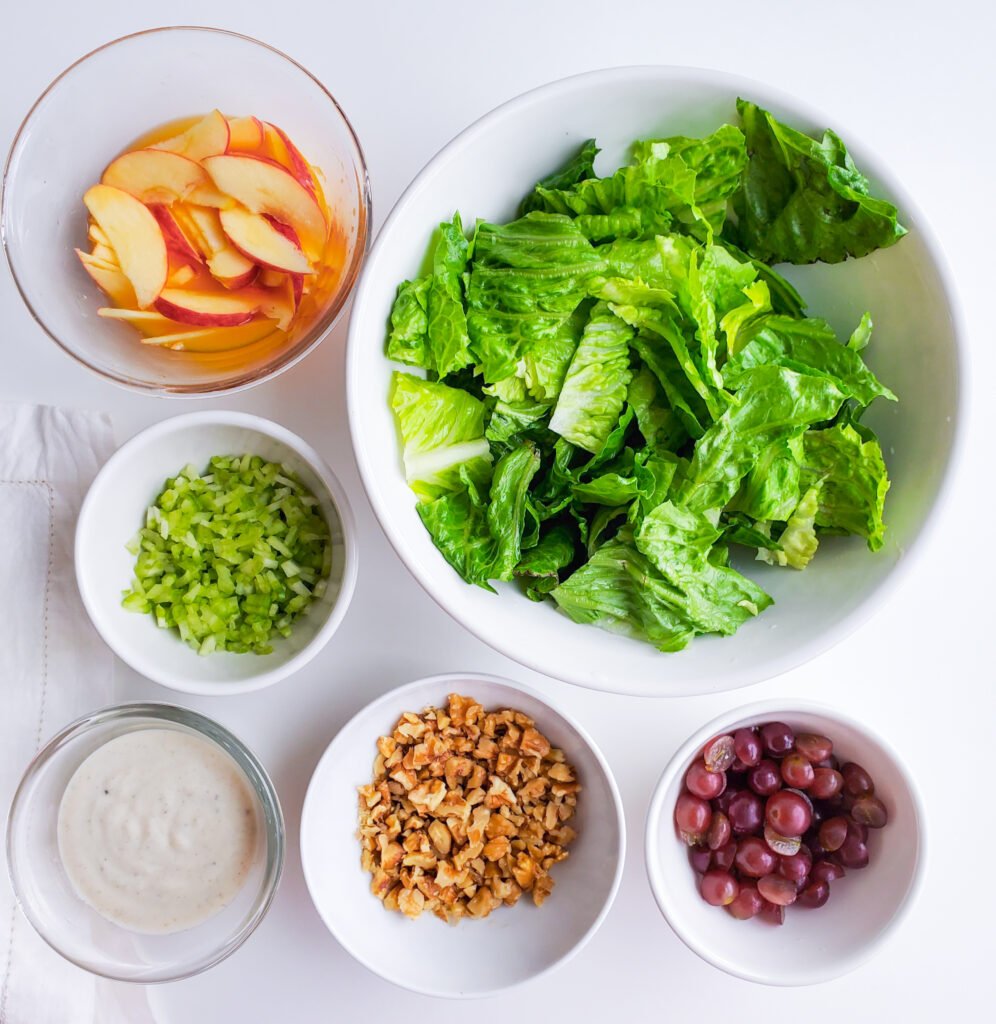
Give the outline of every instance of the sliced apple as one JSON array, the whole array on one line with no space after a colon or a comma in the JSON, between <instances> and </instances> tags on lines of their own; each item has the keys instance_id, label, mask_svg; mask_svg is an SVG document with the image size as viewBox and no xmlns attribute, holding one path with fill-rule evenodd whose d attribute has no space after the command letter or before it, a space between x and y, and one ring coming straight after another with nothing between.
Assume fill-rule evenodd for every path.
<instances>
[{"instance_id":1,"label":"sliced apple","mask_svg":"<svg viewBox=\"0 0 996 1024\"><path fill-rule=\"evenodd\" d=\"M236 201L218 190L211 182L196 186L187 197L187 201L197 205L219 209L227 209L237 205Z\"/></svg>"},{"instance_id":2,"label":"sliced apple","mask_svg":"<svg viewBox=\"0 0 996 1024\"><path fill-rule=\"evenodd\" d=\"M207 157L225 153L229 142L229 128L227 120L219 111L214 110L182 133L155 145L153 148L181 154L195 161L199 161Z\"/></svg>"},{"instance_id":3,"label":"sliced apple","mask_svg":"<svg viewBox=\"0 0 996 1024\"><path fill-rule=\"evenodd\" d=\"M233 246L222 228L219 210L194 206L173 208L181 224L187 219L193 224L196 232L195 241L206 260L208 268L215 279L225 287L232 290L244 287L253 281L258 271L257 265Z\"/></svg>"},{"instance_id":4,"label":"sliced apple","mask_svg":"<svg viewBox=\"0 0 996 1024\"><path fill-rule=\"evenodd\" d=\"M229 246L211 256L208 260L208 267L213 277L227 289L234 291L244 288L254 281L258 273L258 266L233 247Z\"/></svg>"},{"instance_id":5,"label":"sliced apple","mask_svg":"<svg viewBox=\"0 0 996 1024\"><path fill-rule=\"evenodd\" d=\"M114 251L110 246L103 243L96 243L91 250L91 255L97 260L109 265L115 269L120 269L117 257Z\"/></svg>"},{"instance_id":6,"label":"sliced apple","mask_svg":"<svg viewBox=\"0 0 996 1024\"><path fill-rule=\"evenodd\" d=\"M286 275L284 281L275 288L268 288L256 287L245 289L244 294L256 297L259 315L274 321L281 331L288 331L296 311L292 282Z\"/></svg>"},{"instance_id":7,"label":"sliced apple","mask_svg":"<svg viewBox=\"0 0 996 1024\"><path fill-rule=\"evenodd\" d=\"M143 309L153 304L165 286L168 274L168 256L166 244L161 228L153 215L140 201L126 191L104 184L98 184L90 188L83 197L85 204L112 247L122 271L133 287L138 306Z\"/></svg>"},{"instance_id":8,"label":"sliced apple","mask_svg":"<svg viewBox=\"0 0 996 1024\"><path fill-rule=\"evenodd\" d=\"M175 335L182 330L180 325L175 321L154 310L138 310L123 308L102 307L97 312L102 318L121 321L129 324L148 337L157 337L161 335ZM192 326L188 330L199 330Z\"/></svg>"},{"instance_id":9,"label":"sliced apple","mask_svg":"<svg viewBox=\"0 0 996 1024\"><path fill-rule=\"evenodd\" d=\"M171 272L167 280L167 288L173 288L184 287L190 284L196 276L194 270L188 263Z\"/></svg>"},{"instance_id":10,"label":"sliced apple","mask_svg":"<svg viewBox=\"0 0 996 1024\"><path fill-rule=\"evenodd\" d=\"M229 134L227 152L252 152L258 150L264 143L264 132L263 123L255 116L246 117L228 118Z\"/></svg>"},{"instance_id":11,"label":"sliced apple","mask_svg":"<svg viewBox=\"0 0 996 1024\"><path fill-rule=\"evenodd\" d=\"M287 229L293 237L289 237L268 218L241 207L236 207L230 210L222 210L219 215L221 226L231 243L248 258L262 266L277 270L302 274L311 273L311 266L301 249L291 229Z\"/></svg>"},{"instance_id":12,"label":"sliced apple","mask_svg":"<svg viewBox=\"0 0 996 1024\"><path fill-rule=\"evenodd\" d=\"M213 190L211 180L200 164L184 155L177 153L149 148L128 152L111 162L103 174L102 183L121 189L147 204L171 203L183 200L200 185Z\"/></svg>"},{"instance_id":13,"label":"sliced apple","mask_svg":"<svg viewBox=\"0 0 996 1024\"><path fill-rule=\"evenodd\" d=\"M207 353L222 352L247 346L263 339L274 332L274 324L268 320L259 320L244 325L235 327L207 328L143 338L142 344L164 346L175 351L186 351Z\"/></svg>"},{"instance_id":14,"label":"sliced apple","mask_svg":"<svg viewBox=\"0 0 996 1024\"><path fill-rule=\"evenodd\" d=\"M166 317L179 323L208 327L222 327L239 326L253 320L259 311L260 297L254 292L198 292L181 289L165 289L155 301L155 309Z\"/></svg>"},{"instance_id":15,"label":"sliced apple","mask_svg":"<svg viewBox=\"0 0 996 1024\"><path fill-rule=\"evenodd\" d=\"M299 182L307 188L314 195L316 191L316 183L309 164L284 131L270 122L266 122L264 128L265 149L272 153L277 162L287 167Z\"/></svg>"},{"instance_id":16,"label":"sliced apple","mask_svg":"<svg viewBox=\"0 0 996 1024\"><path fill-rule=\"evenodd\" d=\"M138 304L135 293L130 282L120 269L106 266L94 259L91 255L76 248L77 254L84 268L92 279L110 299L114 303L123 307L133 307Z\"/></svg>"},{"instance_id":17,"label":"sliced apple","mask_svg":"<svg viewBox=\"0 0 996 1024\"><path fill-rule=\"evenodd\" d=\"M93 243L103 245L108 248L110 248L109 242L106 236L95 222L90 221L88 227L88 237Z\"/></svg>"},{"instance_id":18,"label":"sliced apple","mask_svg":"<svg viewBox=\"0 0 996 1024\"><path fill-rule=\"evenodd\" d=\"M328 230L322 210L312 193L295 178L291 172L276 162L248 154L228 154L206 158L202 164L218 188L255 213L269 215L292 228L300 241L301 247L311 263L318 263L325 246Z\"/></svg>"},{"instance_id":19,"label":"sliced apple","mask_svg":"<svg viewBox=\"0 0 996 1024\"><path fill-rule=\"evenodd\" d=\"M170 207L159 203L149 204L150 210L161 228L167 247L168 253L179 262L196 265L201 263L201 255L196 246L195 242L189 238Z\"/></svg>"}]
</instances>

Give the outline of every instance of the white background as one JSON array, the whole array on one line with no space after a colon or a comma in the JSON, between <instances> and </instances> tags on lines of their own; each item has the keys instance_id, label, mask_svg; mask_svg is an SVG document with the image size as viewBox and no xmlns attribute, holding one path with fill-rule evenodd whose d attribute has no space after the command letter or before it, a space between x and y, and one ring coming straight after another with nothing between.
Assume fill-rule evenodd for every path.
<instances>
[{"instance_id":1,"label":"white background","mask_svg":"<svg viewBox=\"0 0 996 1024\"><path fill-rule=\"evenodd\" d=\"M150 990L149 999L161 1022L291 1022L379 1020L585 1020L705 1019L839 1021L964 1019L991 1011L994 818L993 796L996 701L989 649L994 620L993 508L996 503L996 361L993 329L996 135L993 125L995 16L989 3L900 0L815 2L621 2L382 2L148 0L22 0L4 4L4 58L0 67L0 149L6 150L24 112L53 77L81 54L125 32L167 23L212 24L257 36L294 56L329 86L353 121L369 160L377 226L424 161L468 123L515 93L569 74L604 66L650 63L710 66L766 80L826 111L832 126L869 144L915 196L948 252L965 307L970 366L965 454L932 544L889 605L841 646L808 666L748 690L708 698L652 701L593 694L536 676L487 649L457 626L424 595L389 548L364 499L352 457L344 407L344 324L305 361L275 381L226 400L184 404L135 395L107 385L65 357L30 319L7 272L0 272L0 397L109 410L121 441L153 421L195 408L230 407L269 416L304 436L325 455L351 494L360 525L361 579L344 625L325 651L299 675L260 694L185 700L241 734L269 766L284 803L290 840L288 868L277 901L257 933L231 959L199 978ZM378 693L421 675L460 669L491 671L542 686L581 720L607 754L624 797L630 841L625 876L615 907L601 930L577 958L548 979L476 1007L435 1001L397 991L356 965L323 928L303 885L295 835L307 780L324 747L346 719ZM913 766L928 806L931 854L923 896L899 935L868 966L816 990L770 990L728 978L695 957L672 935L651 898L642 863L643 820L654 781L676 746L706 719L735 704L787 693L836 703L885 733ZM118 666L120 698L173 696ZM16 595L16 584L6 580L0 594Z\"/></svg>"}]
</instances>

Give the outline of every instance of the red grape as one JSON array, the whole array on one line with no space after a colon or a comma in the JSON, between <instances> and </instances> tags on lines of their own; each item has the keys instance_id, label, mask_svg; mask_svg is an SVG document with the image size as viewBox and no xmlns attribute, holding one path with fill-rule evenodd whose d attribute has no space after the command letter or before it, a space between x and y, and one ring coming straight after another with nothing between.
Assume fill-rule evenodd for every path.
<instances>
[{"instance_id":1,"label":"red grape","mask_svg":"<svg viewBox=\"0 0 996 1024\"><path fill-rule=\"evenodd\" d=\"M853 820L858 823L873 828L883 828L887 822L888 816L884 803L875 795L866 795L856 799L851 809L851 815Z\"/></svg>"},{"instance_id":2,"label":"red grape","mask_svg":"<svg viewBox=\"0 0 996 1024\"><path fill-rule=\"evenodd\" d=\"M763 759L749 771L747 779L749 787L756 793L762 796L769 796L781 788L782 780L777 764L773 760Z\"/></svg>"},{"instance_id":3,"label":"red grape","mask_svg":"<svg viewBox=\"0 0 996 1024\"><path fill-rule=\"evenodd\" d=\"M767 923L779 926L784 923L785 915L785 907L765 900L760 912L759 917Z\"/></svg>"},{"instance_id":4,"label":"red grape","mask_svg":"<svg viewBox=\"0 0 996 1024\"><path fill-rule=\"evenodd\" d=\"M820 843L823 849L828 852L834 852L840 849L848 835L848 819L839 816L828 819L821 824L818 834Z\"/></svg>"},{"instance_id":5,"label":"red grape","mask_svg":"<svg viewBox=\"0 0 996 1024\"><path fill-rule=\"evenodd\" d=\"M813 858L809 850L805 847L801 847L798 853L793 856L779 856L778 873L784 877L788 878L800 886L806 881L812 866Z\"/></svg>"},{"instance_id":6,"label":"red grape","mask_svg":"<svg viewBox=\"0 0 996 1024\"><path fill-rule=\"evenodd\" d=\"M759 893L769 902L782 906L791 905L797 898L797 885L792 881L778 874L771 874L760 878L757 883Z\"/></svg>"},{"instance_id":7,"label":"red grape","mask_svg":"<svg viewBox=\"0 0 996 1024\"><path fill-rule=\"evenodd\" d=\"M692 867L697 873L702 874L710 868L711 864L712 852L706 847L691 847L689 850L689 860Z\"/></svg>"},{"instance_id":8,"label":"red grape","mask_svg":"<svg viewBox=\"0 0 996 1024\"><path fill-rule=\"evenodd\" d=\"M835 797L841 790L843 786L843 776L837 771L828 767L815 767L813 774L813 780L807 789L813 798L825 800Z\"/></svg>"},{"instance_id":9,"label":"red grape","mask_svg":"<svg viewBox=\"0 0 996 1024\"><path fill-rule=\"evenodd\" d=\"M739 882L727 871L713 869L704 874L700 883L700 891L703 898L706 902L714 906L725 906L733 902L739 894Z\"/></svg>"},{"instance_id":10,"label":"red grape","mask_svg":"<svg viewBox=\"0 0 996 1024\"><path fill-rule=\"evenodd\" d=\"M772 829L770 825L766 825L764 829L764 839L770 849L780 856L794 856L802 848L802 840L798 837L787 837Z\"/></svg>"},{"instance_id":11,"label":"red grape","mask_svg":"<svg viewBox=\"0 0 996 1024\"><path fill-rule=\"evenodd\" d=\"M734 734L734 747L737 758L746 766L751 767L759 763L762 756L762 745L756 729L750 728L740 728Z\"/></svg>"},{"instance_id":12,"label":"red grape","mask_svg":"<svg viewBox=\"0 0 996 1024\"><path fill-rule=\"evenodd\" d=\"M780 757L792 750L795 738L792 730L782 722L773 722L761 726L761 737L765 751L769 756Z\"/></svg>"},{"instance_id":13,"label":"red grape","mask_svg":"<svg viewBox=\"0 0 996 1024\"><path fill-rule=\"evenodd\" d=\"M736 842L731 841L711 853L710 867L728 871L731 869L735 861L738 845Z\"/></svg>"},{"instance_id":14,"label":"red grape","mask_svg":"<svg viewBox=\"0 0 996 1024\"><path fill-rule=\"evenodd\" d=\"M696 760L689 768L685 777L685 786L692 794L705 800L711 800L721 795L726 786L726 776L724 772L710 771L701 760Z\"/></svg>"},{"instance_id":15,"label":"red grape","mask_svg":"<svg viewBox=\"0 0 996 1024\"><path fill-rule=\"evenodd\" d=\"M735 758L733 737L729 735L724 735L711 740L706 746L703 753L705 768L711 772L723 772L731 766Z\"/></svg>"},{"instance_id":16,"label":"red grape","mask_svg":"<svg viewBox=\"0 0 996 1024\"><path fill-rule=\"evenodd\" d=\"M861 842L867 842L868 838L868 827L852 818L848 820L848 835L854 837Z\"/></svg>"},{"instance_id":17,"label":"red grape","mask_svg":"<svg viewBox=\"0 0 996 1024\"><path fill-rule=\"evenodd\" d=\"M869 853L867 844L855 835L849 834L837 852L837 856L842 864L849 869L860 869L866 867L869 861Z\"/></svg>"},{"instance_id":18,"label":"red grape","mask_svg":"<svg viewBox=\"0 0 996 1024\"><path fill-rule=\"evenodd\" d=\"M795 739L795 748L797 752L814 764L829 759L832 754L833 748L832 742L828 737L811 733L799 733Z\"/></svg>"},{"instance_id":19,"label":"red grape","mask_svg":"<svg viewBox=\"0 0 996 1024\"><path fill-rule=\"evenodd\" d=\"M780 774L786 785L804 790L810 787L814 779L815 775L813 767L809 760L797 753L789 753L781 762Z\"/></svg>"},{"instance_id":20,"label":"red grape","mask_svg":"<svg viewBox=\"0 0 996 1024\"><path fill-rule=\"evenodd\" d=\"M675 821L682 839L690 845L694 845L701 842L710 825L712 816L712 810L708 802L689 793L682 793L677 800L675 810Z\"/></svg>"},{"instance_id":21,"label":"red grape","mask_svg":"<svg viewBox=\"0 0 996 1024\"><path fill-rule=\"evenodd\" d=\"M732 837L732 831L729 819L723 812L714 812L706 837L706 841L710 850L716 850L726 845Z\"/></svg>"},{"instance_id":22,"label":"red grape","mask_svg":"<svg viewBox=\"0 0 996 1024\"><path fill-rule=\"evenodd\" d=\"M810 806L802 794L784 790L772 795L767 802L765 813L767 823L777 832L786 837L801 836L809 827L812 820L812 812Z\"/></svg>"},{"instance_id":23,"label":"red grape","mask_svg":"<svg viewBox=\"0 0 996 1024\"><path fill-rule=\"evenodd\" d=\"M745 920L753 917L760 912L765 902L753 883L741 882L739 895L725 908L733 917L740 920Z\"/></svg>"},{"instance_id":24,"label":"red grape","mask_svg":"<svg viewBox=\"0 0 996 1024\"><path fill-rule=\"evenodd\" d=\"M800 891L797 899L798 905L811 909L816 909L821 907L827 902L830 892L829 884L824 881L813 881Z\"/></svg>"},{"instance_id":25,"label":"red grape","mask_svg":"<svg viewBox=\"0 0 996 1024\"><path fill-rule=\"evenodd\" d=\"M734 832L741 834L754 833L761 828L763 821L763 806L759 796L749 791L741 791L731 800L727 813Z\"/></svg>"},{"instance_id":26,"label":"red grape","mask_svg":"<svg viewBox=\"0 0 996 1024\"><path fill-rule=\"evenodd\" d=\"M778 867L778 857L771 850L764 841L757 837L752 836L742 840L739 844L735 860L736 866L742 874L755 878L759 878L771 873Z\"/></svg>"},{"instance_id":27,"label":"red grape","mask_svg":"<svg viewBox=\"0 0 996 1024\"><path fill-rule=\"evenodd\" d=\"M830 858L822 858L816 860L810 872L810 882L831 882L844 876L846 872L842 865Z\"/></svg>"},{"instance_id":28,"label":"red grape","mask_svg":"<svg viewBox=\"0 0 996 1024\"><path fill-rule=\"evenodd\" d=\"M844 764L841 770L844 782L844 791L853 797L874 793L874 784L868 772L856 763L849 762Z\"/></svg>"}]
</instances>

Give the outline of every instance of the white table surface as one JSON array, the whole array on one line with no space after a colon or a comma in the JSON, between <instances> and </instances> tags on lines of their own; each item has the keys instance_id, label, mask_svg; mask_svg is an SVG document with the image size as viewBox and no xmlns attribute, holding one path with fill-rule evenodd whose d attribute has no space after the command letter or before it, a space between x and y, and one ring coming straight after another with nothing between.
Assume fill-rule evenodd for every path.
<instances>
[{"instance_id":1,"label":"white table surface","mask_svg":"<svg viewBox=\"0 0 996 1024\"><path fill-rule=\"evenodd\" d=\"M249 1L52 0L4 4L4 59L0 67L0 149L6 150L25 110L54 76L82 53L116 36L162 23L215 24L257 36L293 55L329 86L353 121L368 156L378 226L407 182L434 152L473 119L522 90L579 71L620 64L669 63L711 66L768 80L826 110L836 128L870 142L918 201L948 251L966 310L973 399L965 455L934 541L888 606L838 648L803 668L747 690L697 699L641 700L592 693L537 676L481 645L424 595L391 550L366 503L352 457L344 406L344 324L304 362L268 385L213 402L181 403L138 396L102 382L64 356L30 319L5 268L0 274L0 397L109 410L120 441L153 421L197 408L228 407L270 416L307 438L325 455L350 492L359 521L360 581L344 626L320 656L296 677L256 695L183 700L227 724L254 747L272 772L285 807L290 845L284 884L267 919L240 952L204 976L148 991L157 1021L186 1024L400 1019L615 1020L698 1020L719 1013L741 1020L929 1020L975 1017L990 1001L996 832L992 799L996 677L988 655L994 612L992 512L996 502L993 207L994 8L981 2L725 2L433 2ZM491 671L542 686L574 712L606 752L624 797L629 836L626 872L613 911L585 951L548 979L476 1007L408 995L365 972L329 936L311 905L302 879L296 837L304 789L319 755L343 722L373 696L420 675L462 669ZM786 693L837 703L885 732L913 765L928 805L931 854L923 896L901 932L870 964L817 990L771 990L729 978L698 959L673 936L652 900L641 861L644 817L653 784L672 751L694 728L729 706ZM119 698L176 696L118 666Z\"/></svg>"}]
</instances>

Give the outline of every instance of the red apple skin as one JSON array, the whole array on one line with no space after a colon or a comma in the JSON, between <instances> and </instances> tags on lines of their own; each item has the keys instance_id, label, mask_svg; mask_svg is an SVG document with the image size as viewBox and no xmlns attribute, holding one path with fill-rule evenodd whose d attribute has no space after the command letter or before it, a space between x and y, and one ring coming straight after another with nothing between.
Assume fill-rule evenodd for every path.
<instances>
[{"instance_id":1,"label":"red apple skin","mask_svg":"<svg viewBox=\"0 0 996 1024\"><path fill-rule=\"evenodd\" d=\"M187 238L179 224L173 216L169 208L163 204L149 204L149 209L158 222L167 245L167 249L179 262L189 264L195 267L203 266L203 261L199 252L194 244Z\"/></svg>"},{"instance_id":2,"label":"red apple skin","mask_svg":"<svg viewBox=\"0 0 996 1024\"><path fill-rule=\"evenodd\" d=\"M237 291L252 284L257 278L260 269L259 265L255 265L243 274L233 278L219 277L214 278L225 288L231 291Z\"/></svg>"},{"instance_id":3,"label":"red apple skin","mask_svg":"<svg viewBox=\"0 0 996 1024\"><path fill-rule=\"evenodd\" d=\"M175 322L207 327L235 327L248 323L256 317L257 311L255 307L245 310L226 313L201 310L182 305L160 295L154 303L154 309Z\"/></svg>"},{"instance_id":4,"label":"red apple skin","mask_svg":"<svg viewBox=\"0 0 996 1024\"><path fill-rule=\"evenodd\" d=\"M300 247L300 240L293 228L268 214L262 215L271 223L276 230ZM287 273L292 281L295 310L299 306L303 294L305 274L292 272Z\"/></svg>"},{"instance_id":5,"label":"red apple skin","mask_svg":"<svg viewBox=\"0 0 996 1024\"><path fill-rule=\"evenodd\" d=\"M307 188L312 194L317 196L316 184L307 161L282 129L271 122L267 122L278 136L286 149L291 165L292 172L299 182Z\"/></svg>"}]
</instances>

